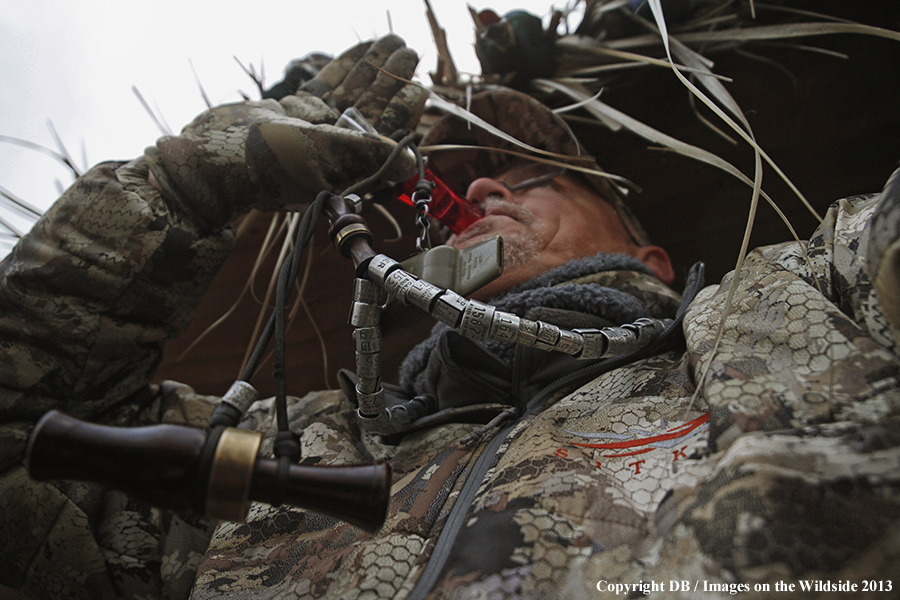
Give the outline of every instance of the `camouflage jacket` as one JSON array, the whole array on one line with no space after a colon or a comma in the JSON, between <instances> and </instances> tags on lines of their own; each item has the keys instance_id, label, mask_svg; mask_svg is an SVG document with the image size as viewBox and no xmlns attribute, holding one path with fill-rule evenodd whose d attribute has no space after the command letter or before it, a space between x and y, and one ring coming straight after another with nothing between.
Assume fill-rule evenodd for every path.
<instances>
[{"instance_id":1,"label":"camouflage jacket","mask_svg":"<svg viewBox=\"0 0 900 600\"><path fill-rule=\"evenodd\" d=\"M215 401L192 394L188 402L178 386L148 388L146 384L160 360L163 343L184 328L216 271L231 252L233 233L230 229L210 231L190 207L164 199L148 181L148 167L143 159L130 163L104 163L92 169L64 193L0 264L0 485L0 598L11 588L30 598L88 599L185 597L190 589L196 564L207 544L212 525L199 518L156 510L98 485L67 482L34 482L22 464L29 429L43 413L53 408L84 420L124 426L166 422L205 425Z\"/></svg>"},{"instance_id":2,"label":"camouflage jacket","mask_svg":"<svg viewBox=\"0 0 900 600\"><path fill-rule=\"evenodd\" d=\"M745 261L719 343L715 340L731 278L702 292L684 317L686 350L671 350L607 372L578 389L544 398L534 410L469 446L460 443L473 426L454 422L408 434L397 443L359 434L349 401L339 392L316 393L294 401L289 413L307 462L353 463L388 457L396 474L387 522L375 536L311 512L255 504L246 523L220 523L207 550L208 523L152 509L95 485L32 482L20 462L27 432L38 415L53 407L90 420L126 425L169 420L203 424L214 401L177 386L146 387L163 341L181 328L231 245L229 231L204 231L185 207L165 202L146 180L146 166L142 162L103 165L75 184L3 263L0 291L4 353L0 370L0 450L4 469L0 478L0 584L37 598L184 597L196 574L193 598L609 597L644 591L670 598L674 589L726 596L738 585L775 592L777 583L824 579L891 581L900 575L898 384L897 330L889 325L872 287L866 263L869 221L878 197L855 198L836 204L808 244L793 243L759 250ZM244 424L272 433L270 402L259 402ZM635 288L645 288L646 301L672 296L649 279L628 275Z\"/></svg>"},{"instance_id":3,"label":"camouflage jacket","mask_svg":"<svg viewBox=\"0 0 900 600\"><path fill-rule=\"evenodd\" d=\"M461 444L471 425L448 424L410 434L395 444L360 434L351 417L353 406L338 392L315 393L293 403L290 415L308 461L342 464L389 458L395 472L388 520L376 535L303 510L254 505L246 523L220 524L200 568L192 598L515 598L682 597L779 596L787 584L800 592L806 584L831 598L830 582L842 581L883 592L897 584L900 570L900 367L894 330L885 318L867 272L868 223L879 199L873 195L835 203L809 243L792 243L755 250L742 266L720 340L717 336L733 275L699 293L683 320L687 349L673 350L604 373L576 390L546 398L540 407L474 445ZM247 425L272 432L271 406L260 402L248 416ZM666 294L647 279L645 291L661 301Z\"/></svg>"}]
</instances>

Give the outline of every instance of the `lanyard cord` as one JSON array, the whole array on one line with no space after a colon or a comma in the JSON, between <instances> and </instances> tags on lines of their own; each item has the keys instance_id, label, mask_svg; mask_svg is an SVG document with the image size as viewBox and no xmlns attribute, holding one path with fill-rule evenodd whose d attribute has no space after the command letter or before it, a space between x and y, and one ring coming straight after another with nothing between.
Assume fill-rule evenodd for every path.
<instances>
[{"instance_id":1,"label":"lanyard cord","mask_svg":"<svg viewBox=\"0 0 900 600\"><path fill-rule=\"evenodd\" d=\"M289 260L283 265L278 278L276 292L276 304L274 312L274 367L276 420L278 430L275 441L274 454L277 458L288 457L295 463L300 457L300 445L290 432L287 410L286 345L286 327L285 318L287 298L299 272L302 253L312 238L319 220L325 200L330 196L330 192L321 192L303 216Z\"/></svg>"},{"instance_id":2,"label":"lanyard cord","mask_svg":"<svg viewBox=\"0 0 900 600\"><path fill-rule=\"evenodd\" d=\"M275 364L276 396L276 416L278 420L279 432L288 431L286 407L286 393L279 394L279 390L286 390L286 382L284 372L284 308L289 290L296 278L301 264L300 258L303 250L309 243L320 219L325 202L331 196L330 192L321 192L303 215L295 237L293 248L282 264L276 284L276 308L270 316L263 331L240 376L225 394L209 420L208 426L210 430L222 427L235 427L250 405L258 399L258 394L249 382L256 372L273 337L276 341Z\"/></svg>"},{"instance_id":3,"label":"lanyard cord","mask_svg":"<svg viewBox=\"0 0 900 600\"><path fill-rule=\"evenodd\" d=\"M292 250L282 265L276 284L276 306L265 327L239 378L228 391L210 419L209 424L210 429L226 426L235 426L258 395L249 383L259 367L270 341L274 338L274 355L275 403L277 432L273 450L276 457L288 459L279 461L279 471L286 471L290 461L296 462L300 456L300 445L291 433L287 411L287 384L285 354L286 336L285 318L287 298L300 270L302 253L311 240L327 202L334 195L329 191L322 191L316 198L304 214L297 232ZM393 162L410 146L416 154L418 172L423 173L422 158L412 144L417 134L413 132L402 137L379 170L371 176L351 186L341 195L346 196L358 190L365 189L382 178Z\"/></svg>"}]
</instances>

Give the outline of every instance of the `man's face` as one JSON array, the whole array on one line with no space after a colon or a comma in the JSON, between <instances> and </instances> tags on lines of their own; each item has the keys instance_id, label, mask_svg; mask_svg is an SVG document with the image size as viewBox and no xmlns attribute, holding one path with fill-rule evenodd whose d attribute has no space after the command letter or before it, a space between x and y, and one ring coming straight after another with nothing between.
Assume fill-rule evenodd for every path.
<instances>
[{"instance_id":1,"label":"man's face","mask_svg":"<svg viewBox=\"0 0 900 600\"><path fill-rule=\"evenodd\" d=\"M601 252L622 253L637 256L638 247L630 238L613 207L588 188L569 176L560 175L537 184L513 191L503 184L511 174L515 179L515 169L510 169L494 176L476 179L468 187L467 198L485 208L485 216L461 233L450 237L446 243L457 248L464 248L496 235L502 236L504 243L505 267L503 275L473 296L479 299L486 299L504 292L514 286L572 259L591 256Z\"/></svg>"}]
</instances>

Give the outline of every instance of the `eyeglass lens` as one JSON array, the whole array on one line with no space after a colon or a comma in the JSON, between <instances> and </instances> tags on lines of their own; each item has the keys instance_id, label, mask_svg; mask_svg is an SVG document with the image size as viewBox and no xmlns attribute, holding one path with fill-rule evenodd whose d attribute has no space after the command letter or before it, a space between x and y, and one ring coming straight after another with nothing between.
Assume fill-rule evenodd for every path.
<instances>
[{"instance_id":1,"label":"eyeglass lens","mask_svg":"<svg viewBox=\"0 0 900 600\"><path fill-rule=\"evenodd\" d=\"M511 191L519 191L548 182L564 174L565 169L560 166L528 161L522 161L494 177L498 181Z\"/></svg>"}]
</instances>

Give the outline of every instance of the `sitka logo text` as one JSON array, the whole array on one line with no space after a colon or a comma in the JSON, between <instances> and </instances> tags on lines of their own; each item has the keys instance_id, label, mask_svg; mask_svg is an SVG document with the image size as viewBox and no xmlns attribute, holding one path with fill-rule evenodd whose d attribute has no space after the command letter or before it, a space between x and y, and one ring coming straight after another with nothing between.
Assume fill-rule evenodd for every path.
<instances>
[{"instance_id":1,"label":"sitka logo text","mask_svg":"<svg viewBox=\"0 0 900 600\"><path fill-rule=\"evenodd\" d=\"M663 450L671 454L672 463L687 458L688 440L709 431L709 412L688 422L666 430L662 433L651 431L638 427L629 427L627 435L609 432L583 432L563 430L567 433L586 439L604 441L580 442L571 442L574 446L602 451L601 458L620 458L640 455L657 450ZM636 474L640 474L642 459L628 465L634 468ZM562 457L568 457L569 453L567 449L559 448L555 454ZM601 461L596 460L596 466L601 469Z\"/></svg>"}]
</instances>

